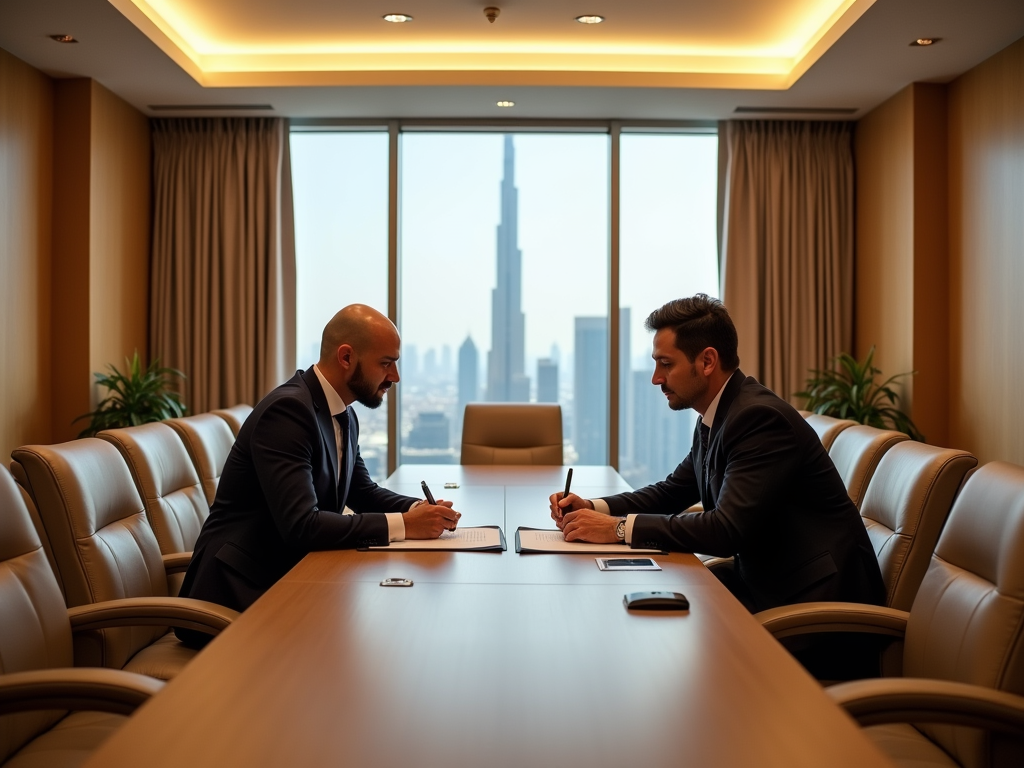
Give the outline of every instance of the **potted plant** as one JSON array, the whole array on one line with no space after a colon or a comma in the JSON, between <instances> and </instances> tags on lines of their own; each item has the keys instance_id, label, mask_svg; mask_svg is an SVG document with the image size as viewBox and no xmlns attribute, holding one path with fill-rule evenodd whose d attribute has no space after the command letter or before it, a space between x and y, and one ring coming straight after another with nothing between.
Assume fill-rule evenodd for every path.
<instances>
[{"instance_id":1,"label":"potted plant","mask_svg":"<svg viewBox=\"0 0 1024 768\"><path fill-rule=\"evenodd\" d=\"M137 425L185 415L186 407L181 401L179 394L171 389L170 377L186 378L178 369L159 366L159 360L154 360L147 368L143 368L136 349L131 361L125 358L127 372L123 373L112 365L108 366L109 374L95 373L97 383L106 388L109 394L98 405L97 409L74 420L90 419L89 426L79 434L79 438L93 436L103 430Z\"/></svg>"},{"instance_id":2,"label":"potted plant","mask_svg":"<svg viewBox=\"0 0 1024 768\"><path fill-rule=\"evenodd\" d=\"M925 438L918 430L909 416L897 407L899 398L890 385L900 378L916 372L897 373L878 385L874 380L882 371L872 365L875 348L873 345L862 363L844 352L832 360L833 366L832 370L812 370L804 391L796 392L795 396L806 398L806 408L814 413L853 420L859 423L884 429L892 428L907 434L914 440L924 442Z\"/></svg>"}]
</instances>

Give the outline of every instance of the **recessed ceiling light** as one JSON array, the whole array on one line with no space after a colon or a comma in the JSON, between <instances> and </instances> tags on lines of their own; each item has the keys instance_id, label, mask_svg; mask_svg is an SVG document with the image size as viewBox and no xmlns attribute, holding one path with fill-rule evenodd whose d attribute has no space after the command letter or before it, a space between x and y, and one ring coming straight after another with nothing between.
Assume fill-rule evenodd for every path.
<instances>
[{"instance_id":1,"label":"recessed ceiling light","mask_svg":"<svg viewBox=\"0 0 1024 768\"><path fill-rule=\"evenodd\" d=\"M496 106L504 108L510 108L515 106L515 102L508 100L502 100L496 102Z\"/></svg>"},{"instance_id":2,"label":"recessed ceiling light","mask_svg":"<svg viewBox=\"0 0 1024 768\"><path fill-rule=\"evenodd\" d=\"M413 19L412 15L397 13L391 13L383 16L383 19L388 22L399 23L411 22Z\"/></svg>"},{"instance_id":3,"label":"recessed ceiling light","mask_svg":"<svg viewBox=\"0 0 1024 768\"><path fill-rule=\"evenodd\" d=\"M909 46L919 46L924 47L933 45L941 41L942 38L935 37L933 38L919 38L911 42Z\"/></svg>"},{"instance_id":4,"label":"recessed ceiling light","mask_svg":"<svg viewBox=\"0 0 1024 768\"><path fill-rule=\"evenodd\" d=\"M79 42L72 36L67 34L56 34L48 36L55 41L61 43L75 43Z\"/></svg>"},{"instance_id":5,"label":"recessed ceiling light","mask_svg":"<svg viewBox=\"0 0 1024 768\"><path fill-rule=\"evenodd\" d=\"M597 24L602 23L605 19L605 17L598 15L582 15L574 18L576 21L583 24Z\"/></svg>"}]
</instances>

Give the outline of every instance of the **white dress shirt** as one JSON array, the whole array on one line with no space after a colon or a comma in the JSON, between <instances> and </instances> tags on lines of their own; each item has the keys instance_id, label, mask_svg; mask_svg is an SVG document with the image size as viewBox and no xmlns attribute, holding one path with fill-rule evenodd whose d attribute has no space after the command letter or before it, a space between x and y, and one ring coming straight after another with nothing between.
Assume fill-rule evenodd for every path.
<instances>
[{"instance_id":1,"label":"white dress shirt","mask_svg":"<svg viewBox=\"0 0 1024 768\"><path fill-rule=\"evenodd\" d=\"M732 377L731 375L719 390L708 407L704 415L700 419L700 423L706 425L710 431L721 398L725 388ZM634 513L626 516L625 537L625 544L631 544L633 524L637 515ZM604 499L598 498L591 500L594 506L595 510L601 513L610 515L610 507Z\"/></svg>"},{"instance_id":2,"label":"white dress shirt","mask_svg":"<svg viewBox=\"0 0 1024 768\"><path fill-rule=\"evenodd\" d=\"M344 447L342 443L342 433L341 426L335 416L345 412L347 408L342 398L324 376L316 364L314 364L314 370L319 380L326 397L332 418L338 458L338 478L342 477L344 470ZM384 513L387 521L389 537L389 541L403 541L405 537L404 515L400 512Z\"/></svg>"}]
</instances>

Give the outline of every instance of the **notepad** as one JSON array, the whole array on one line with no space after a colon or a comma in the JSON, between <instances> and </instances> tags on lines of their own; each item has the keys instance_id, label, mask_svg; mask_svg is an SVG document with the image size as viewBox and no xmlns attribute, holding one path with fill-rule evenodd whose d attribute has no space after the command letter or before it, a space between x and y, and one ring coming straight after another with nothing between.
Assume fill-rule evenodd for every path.
<instances>
[{"instance_id":1,"label":"notepad","mask_svg":"<svg viewBox=\"0 0 1024 768\"><path fill-rule=\"evenodd\" d=\"M521 554L540 553L584 554L617 554L621 555L642 553L663 554L664 550L656 549L632 548L624 543L600 544L584 542L566 542L560 530L536 529L521 526L516 533L516 552Z\"/></svg>"},{"instance_id":2,"label":"notepad","mask_svg":"<svg viewBox=\"0 0 1024 768\"><path fill-rule=\"evenodd\" d=\"M507 547L502 530L497 526L478 526L476 527L460 527L453 531L445 531L438 539L422 540L406 540L399 542L392 542L388 545L369 547L370 550L441 551L505 551Z\"/></svg>"}]
</instances>

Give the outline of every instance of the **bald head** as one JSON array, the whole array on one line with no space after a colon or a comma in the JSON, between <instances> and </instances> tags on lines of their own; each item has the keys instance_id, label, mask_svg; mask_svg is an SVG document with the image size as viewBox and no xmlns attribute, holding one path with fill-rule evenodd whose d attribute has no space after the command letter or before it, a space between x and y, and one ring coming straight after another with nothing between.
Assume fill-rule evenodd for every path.
<instances>
[{"instance_id":1,"label":"bald head","mask_svg":"<svg viewBox=\"0 0 1024 768\"><path fill-rule=\"evenodd\" d=\"M349 345L358 354L364 353L374 347L396 340L399 334L393 323L385 316L369 306L360 304L352 304L342 309L333 316L323 331L320 355L320 365L329 365L336 359L338 349L343 345Z\"/></svg>"}]
</instances>

